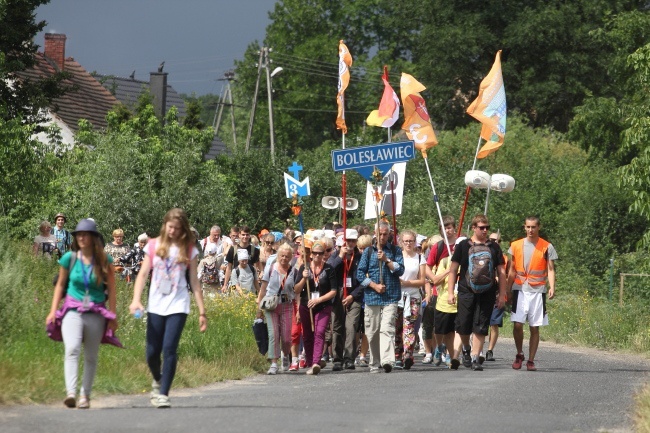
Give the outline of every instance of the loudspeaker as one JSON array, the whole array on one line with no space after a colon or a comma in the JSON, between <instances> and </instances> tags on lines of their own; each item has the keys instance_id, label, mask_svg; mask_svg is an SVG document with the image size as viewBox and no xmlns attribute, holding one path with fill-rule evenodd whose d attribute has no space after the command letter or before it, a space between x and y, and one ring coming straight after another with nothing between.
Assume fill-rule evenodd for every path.
<instances>
[{"instance_id":1,"label":"loudspeaker","mask_svg":"<svg viewBox=\"0 0 650 433\"><path fill-rule=\"evenodd\" d=\"M357 210L358 206L358 200L354 198L348 197L346 197L345 203L345 207L342 198L340 198L340 202L341 208L347 211Z\"/></svg>"},{"instance_id":2,"label":"loudspeaker","mask_svg":"<svg viewBox=\"0 0 650 433\"><path fill-rule=\"evenodd\" d=\"M491 184L490 189L501 192L509 192L513 190L515 186L515 179L509 175L503 174L494 174L491 178Z\"/></svg>"},{"instance_id":3,"label":"loudspeaker","mask_svg":"<svg viewBox=\"0 0 650 433\"><path fill-rule=\"evenodd\" d=\"M339 207L339 200L337 197L331 196L325 196L324 198L323 196L321 203L324 208L329 209L335 209Z\"/></svg>"},{"instance_id":4,"label":"loudspeaker","mask_svg":"<svg viewBox=\"0 0 650 433\"><path fill-rule=\"evenodd\" d=\"M471 170L466 173L465 178L465 184L472 188L477 188L486 189L490 181L490 175L486 172L475 170Z\"/></svg>"}]
</instances>

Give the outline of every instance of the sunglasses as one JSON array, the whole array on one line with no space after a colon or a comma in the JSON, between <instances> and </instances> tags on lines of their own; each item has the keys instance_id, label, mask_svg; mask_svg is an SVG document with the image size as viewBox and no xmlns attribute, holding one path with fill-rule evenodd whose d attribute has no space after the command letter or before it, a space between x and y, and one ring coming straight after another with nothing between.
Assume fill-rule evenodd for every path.
<instances>
[{"instance_id":1,"label":"sunglasses","mask_svg":"<svg viewBox=\"0 0 650 433\"><path fill-rule=\"evenodd\" d=\"M324 252L322 251L313 251L312 250L311 255L315 256L319 256L324 255Z\"/></svg>"},{"instance_id":2,"label":"sunglasses","mask_svg":"<svg viewBox=\"0 0 650 433\"><path fill-rule=\"evenodd\" d=\"M482 230L489 230L490 228L490 226L488 225L484 226L476 226L477 229Z\"/></svg>"},{"instance_id":3,"label":"sunglasses","mask_svg":"<svg viewBox=\"0 0 650 433\"><path fill-rule=\"evenodd\" d=\"M329 248L324 251L326 252L332 252L333 250L333 248Z\"/></svg>"},{"instance_id":4,"label":"sunglasses","mask_svg":"<svg viewBox=\"0 0 650 433\"><path fill-rule=\"evenodd\" d=\"M271 241L264 241L263 243L267 245L271 245L274 243Z\"/></svg>"}]
</instances>

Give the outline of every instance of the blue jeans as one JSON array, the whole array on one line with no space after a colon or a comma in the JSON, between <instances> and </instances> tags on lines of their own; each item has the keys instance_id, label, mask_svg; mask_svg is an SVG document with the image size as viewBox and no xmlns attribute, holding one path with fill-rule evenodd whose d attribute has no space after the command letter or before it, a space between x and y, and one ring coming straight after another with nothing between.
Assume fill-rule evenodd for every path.
<instances>
[{"instance_id":1,"label":"blue jeans","mask_svg":"<svg viewBox=\"0 0 650 433\"><path fill-rule=\"evenodd\" d=\"M182 332L188 315L181 313L164 316L148 313L147 317L146 356L148 365L154 379L160 382L160 394L164 395L168 395L176 371L177 361L177 350ZM161 353L162 355L162 371L161 368Z\"/></svg>"}]
</instances>

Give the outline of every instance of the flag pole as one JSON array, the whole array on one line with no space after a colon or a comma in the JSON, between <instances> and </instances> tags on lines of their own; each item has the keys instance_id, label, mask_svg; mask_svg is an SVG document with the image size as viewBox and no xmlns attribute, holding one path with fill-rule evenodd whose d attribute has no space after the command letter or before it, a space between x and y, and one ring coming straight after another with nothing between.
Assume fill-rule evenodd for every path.
<instances>
[{"instance_id":1,"label":"flag pole","mask_svg":"<svg viewBox=\"0 0 650 433\"><path fill-rule=\"evenodd\" d=\"M393 233L396 239L397 235L396 214L396 196L394 186L394 172L392 164L390 171L389 177L391 193L392 212L393 228ZM392 143L391 129L392 128L388 127L388 143Z\"/></svg>"},{"instance_id":2,"label":"flag pole","mask_svg":"<svg viewBox=\"0 0 650 433\"><path fill-rule=\"evenodd\" d=\"M467 185L466 190L465 197L461 212L460 218L459 220L457 236L461 236L460 235L462 231L462 226L464 219L469 198L471 189L471 187ZM478 154L480 149L481 139L480 134L479 137L475 154L474 162L473 163L472 170L475 170L476 167ZM487 203L486 205L486 212L487 210Z\"/></svg>"},{"instance_id":3,"label":"flag pole","mask_svg":"<svg viewBox=\"0 0 650 433\"><path fill-rule=\"evenodd\" d=\"M299 219L299 224L301 233L303 233L303 241L301 246L302 252L302 256L303 262L305 269L309 269L310 267L306 259L306 254L304 244L305 244L304 231L303 219L302 214L302 206L299 215L298 213ZM309 284L309 278L304 281L306 282L307 296L308 300L311 299L311 294ZM310 314L311 326L312 332L314 332L314 323L313 312L311 308L309 310Z\"/></svg>"},{"instance_id":4,"label":"flag pole","mask_svg":"<svg viewBox=\"0 0 650 433\"><path fill-rule=\"evenodd\" d=\"M445 242L448 252L450 258L451 256L451 250L446 232L444 229L444 225L440 207L439 203L439 199L435 191L434 183L432 177L428 164L428 160L427 156L425 152L422 153L423 158L427 171L431 186L433 195L433 199L436 205L440 223L441 231L444 237Z\"/></svg>"}]
</instances>

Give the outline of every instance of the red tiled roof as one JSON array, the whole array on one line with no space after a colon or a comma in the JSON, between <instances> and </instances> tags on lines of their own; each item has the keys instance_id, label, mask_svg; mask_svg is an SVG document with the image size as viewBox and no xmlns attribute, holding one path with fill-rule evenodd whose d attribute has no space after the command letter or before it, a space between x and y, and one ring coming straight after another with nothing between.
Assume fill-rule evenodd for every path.
<instances>
[{"instance_id":1,"label":"red tiled roof","mask_svg":"<svg viewBox=\"0 0 650 433\"><path fill-rule=\"evenodd\" d=\"M94 129L102 129L107 127L106 118L107 114L119 101L78 63L70 56L65 61L64 71L71 74L70 78L63 81L63 86L72 86L73 88L61 97L54 100L49 108L67 125L75 132L78 130L78 121L85 118L92 123ZM53 75L57 71L53 65L43 53L37 53L35 66L18 74L22 79L36 80Z\"/></svg>"}]
</instances>

